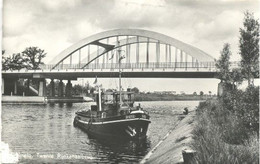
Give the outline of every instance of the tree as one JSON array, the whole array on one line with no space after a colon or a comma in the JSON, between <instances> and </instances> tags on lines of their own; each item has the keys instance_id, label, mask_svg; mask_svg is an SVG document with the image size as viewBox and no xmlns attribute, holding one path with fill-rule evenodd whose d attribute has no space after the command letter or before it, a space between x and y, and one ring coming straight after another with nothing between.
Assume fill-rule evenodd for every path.
<instances>
[{"instance_id":1,"label":"tree","mask_svg":"<svg viewBox=\"0 0 260 164\"><path fill-rule=\"evenodd\" d=\"M5 52L5 50L2 50L2 70L8 70L9 68L9 64L11 60L11 58L10 57L6 57L4 56Z\"/></svg>"},{"instance_id":2,"label":"tree","mask_svg":"<svg viewBox=\"0 0 260 164\"><path fill-rule=\"evenodd\" d=\"M197 95L197 92L193 92L193 95Z\"/></svg>"},{"instance_id":3,"label":"tree","mask_svg":"<svg viewBox=\"0 0 260 164\"><path fill-rule=\"evenodd\" d=\"M200 91L200 96L203 96L204 94L204 92L202 91Z\"/></svg>"},{"instance_id":4,"label":"tree","mask_svg":"<svg viewBox=\"0 0 260 164\"><path fill-rule=\"evenodd\" d=\"M218 78L220 78L220 80L226 82L224 83L229 83L230 81L230 55L231 57L230 45L227 43L225 43L223 47L223 50L219 53L221 53L221 55L219 59L219 60L216 61L216 67L218 70Z\"/></svg>"},{"instance_id":5,"label":"tree","mask_svg":"<svg viewBox=\"0 0 260 164\"><path fill-rule=\"evenodd\" d=\"M25 60L25 64L28 70L29 69L39 69L41 64L45 64L42 61L42 60L46 55L46 53L42 50L37 47L29 47L25 49L22 53Z\"/></svg>"},{"instance_id":6,"label":"tree","mask_svg":"<svg viewBox=\"0 0 260 164\"><path fill-rule=\"evenodd\" d=\"M72 88L73 92L75 95L79 95L82 94L83 90L83 86L82 86L78 84L74 85Z\"/></svg>"},{"instance_id":7,"label":"tree","mask_svg":"<svg viewBox=\"0 0 260 164\"><path fill-rule=\"evenodd\" d=\"M19 70L23 68L32 69L39 69L40 65L43 64L42 60L46 55L46 53L44 53L44 50L42 50L36 47L28 47L30 48L26 48L22 53L18 53L14 54L10 57L4 57L4 55L5 51L3 49L2 54L2 69L5 70L11 69L15 70Z\"/></svg>"},{"instance_id":8,"label":"tree","mask_svg":"<svg viewBox=\"0 0 260 164\"><path fill-rule=\"evenodd\" d=\"M231 70L233 71L230 73L230 77L231 81L233 87L235 87L235 85L240 84L243 82L243 77L241 71L241 69L239 68L235 68ZM235 84L236 83L238 84Z\"/></svg>"},{"instance_id":9,"label":"tree","mask_svg":"<svg viewBox=\"0 0 260 164\"><path fill-rule=\"evenodd\" d=\"M139 89L136 87L132 88L131 91L135 93L139 93Z\"/></svg>"},{"instance_id":10,"label":"tree","mask_svg":"<svg viewBox=\"0 0 260 164\"><path fill-rule=\"evenodd\" d=\"M19 70L26 67L24 64L24 59L20 53L16 53L18 54L14 54L10 57L6 57L2 56L2 69L5 70L10 70L8 69L15 70ZM3 50L2 53L4 53Z\"/></svg>"},{"instance_id":11,"label":"tree","mask_svg":"<svg viewBox=\"0 0 260 164\"><path fill-rule=\"evenodd\" d=\"M254 19L253 13L250 13L246 10L243 24L244 28L240 28L240 34L239 47L241 58L241 65L242 73L244 76L248 81L248 85L254 85L254 75L255 73L259 74L259 67L258 63L259 55L259 24L258 20Z\"/></svg>"}]
</instances>

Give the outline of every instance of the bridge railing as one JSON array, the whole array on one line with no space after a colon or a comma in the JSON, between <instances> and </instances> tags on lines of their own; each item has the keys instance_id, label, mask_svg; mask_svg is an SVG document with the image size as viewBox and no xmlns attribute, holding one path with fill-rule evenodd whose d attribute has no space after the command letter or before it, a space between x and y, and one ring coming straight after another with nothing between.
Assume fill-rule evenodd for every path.
<instances>
[{"instance_id":1,"label":"bridge railing","mask_svg":"<svg viewBox=\"0 0 260 164\"><path fill-rule=\"evenodd\" d=\"M121 63L121 69L129 69L133 70L140 69L144 70L145 69L149 69L153 70L160 69L168 69L179 70L184 71L182 70L193 71L198 71L202 70L207 71L216 71L216 69L215 62L196 62L198 63L190 62L159 62L161 63L155 62L152 62L148 63ZM53 65L45 64L40 66L40 69L34 70L28 70L24 68L21 70L1 70L5 72L8 71L14 72L19 71L17 72L26 71L24 72L31 71L38 72L56 70L72 70L70 69L77 70L93 70L98 69L100 70L105 69L114 70L119 69L119 63L92 63L86 66L85 67L86 63L83 63L79 64L61 64L57 66ZM231 62L230 67L231 71L233 68L237 68L240 66L240 62Z\"/></svg>"},{"instance_id":2,"label":"bridge railing","mask_svg":"<svg viewBox=\"0 0 260 164\"><path fill-rule=\"evenodd\" d=\"M121 68L124 69L203 69L201 68L205 69L212 70L216 69L215 64L215 62L196 62L198 63L192 62L152 62L148 63L121 63ZM80 64L61 64L55 67L54 70L61 69L82 69L84 66L84 69L119 69L119 63L93 63L86 65L86 63L82 63ZM41 68L43 70L51 70L56 65L42 65Z\"/></svg>"}]
</instances>

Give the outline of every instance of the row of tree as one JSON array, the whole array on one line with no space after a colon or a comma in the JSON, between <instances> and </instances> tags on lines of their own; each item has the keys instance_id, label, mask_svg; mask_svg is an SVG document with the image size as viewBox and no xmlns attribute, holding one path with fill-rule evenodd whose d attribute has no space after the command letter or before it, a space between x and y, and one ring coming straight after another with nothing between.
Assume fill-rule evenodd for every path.
<instances>
[{"instance_id":1,"label":"row of tree","mask_svg":"<svg viewBox=\"0 0 260 164\"><path fill-rule=\"evenodd\" d=\"M95 91L96 91L96 87L95 86L91 86L88 81L85 85L76 84L72 86L72 94L75 95L89 96L93 96ZM55 93L58 93L59 80L55 80L54 83L55 88L54 86ZM51 91L51 87L50 82L49 85L48 83L46 87L47 89L47 95L51 96L50 95ZM131 87L131 92L138 93L139 93L139 89L136 87L132 88ZM118 90L112 89L106 89L107 92L111 92L116 91ZM65 86L66 88L65 84L63 89L65 90Z\"/></svg>"},{"instance_id":2,"label":"row of tree","mask_svg":"<svg viewBox=\"0 0 260 164\"><path fill-rule=\"evenodd\" d=\"M254 86L254 78L259 76L259 21L254 18L253 14L246 11L243 24L243 28L240 28L239 49L239 53L241 57L240 67L235 69L230 69L231 64L229 60L231 55L230 46L228 43L224 44L223 50L221 52L221 56L217 62L216 66L219 70L219 77L224 85L223 84L224 90L223 95L219 99L219 105L222 106L225 112L229 112L235 115L238 120L232 124L237 124L241 134L239 138L246 138L251 135L251 132L256 132L259 136L259 86ZM243 80L247 80L248 85L245 91L239 90L236 86L243 82Z\"/></svg>"},{"instance_id":3,"label":"row of tree","mask_svg":"<svg viewBox=\"0 0 260 164\"><path fill-rule=\"evenodd\" d=\"M259 86L254 86L254 78L258 76L259 70L258 66L259 52L259 25L258 20L254 19L253 14L246 12L244 17L243 28L240 28L239 49L239 53L241 57L240 67L235 69L231 69L230 60L231 53L229 44L224 44L223 50L221 52L221 56L217 62L217 67L219 70L219 77L222 82L224 90L223 94L216 100L212 101L201 102L196 111L197 115L195 118L197 123L193 131L194 142L191 144L196 151L196 158L194 158L193 163L259 163ZM244 80L247 80L248 86L244 91L235 86Z\"/></svg>"},{"instance_id":4,"label":"row of tree","mask_svg":"<svg viewBox=\"0 0 260 164\"><path fill-rule=\"evenodd\" d=\"M10 56L5 56L5 51L2 51L2 70L19 70L24 68L29 69L40 69L40 65L44 64L42 60L45 56L46 58L46 53L41 49L37 47L29 47L20 53L16 53Z\"/></svg>"},{"instance_id":5,"label":"row of tree","mask_svg":"<svg viewBox=\"0 0 260 164\"><path fill-rule=\"evenodd\" d=\"M203 96L204 94L203 90L202 92L201 90L199 93L200 96ZM193 95L198 95L197 92L193 92ZM209 95L213 94L211 93L213 92L209 91Z\"/></svg>"},{"instance_id":6,"label":"row of tree","mask_svg":"<svg viewBox=\"0 0 260 164\"><path fill-rule=\"evenodd\" d=\"M216 63L216 66L219 71L218 76L221 81L228 85L228 84L232 84L232 86L235 86L235 84L240 84L242 83L244 79L248 81L248 86L250 85L254 85L254 78L259 76L259 24L258 20L254 19L254 18L253 14L247 11L246 13L245 11L245 16L243 24L244 27L239 30L240 34L239 45L239 53L241 57L240 66L239 68L230 69L231 65L230 58L231 54L230 45L231 44L225 43L222 52L221 50L221 55L219 59Z\"/></svg>"}]
</instances>

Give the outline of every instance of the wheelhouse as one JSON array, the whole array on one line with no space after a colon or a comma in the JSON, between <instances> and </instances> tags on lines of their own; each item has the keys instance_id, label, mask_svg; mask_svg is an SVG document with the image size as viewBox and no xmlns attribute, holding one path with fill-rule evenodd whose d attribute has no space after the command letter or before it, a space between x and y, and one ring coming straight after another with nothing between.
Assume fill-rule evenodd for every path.
<instances>
[{"instance_id":1,"label":"wheelhouse","mask_svg":"<svg viewBox=\"0 0 260 164\"><path fill-rule=\"evenodd\" d=\"M120 106L126 106L133 107L134 101L134 93L132 92L127 91L123 91L122 90L121 95L122 104L120 104L120 94L119 92L102 92L101 97L102 101L101 104L104 105L111 105L120 107L118 106L122 105Z\"/></svg>"}]
</instances>

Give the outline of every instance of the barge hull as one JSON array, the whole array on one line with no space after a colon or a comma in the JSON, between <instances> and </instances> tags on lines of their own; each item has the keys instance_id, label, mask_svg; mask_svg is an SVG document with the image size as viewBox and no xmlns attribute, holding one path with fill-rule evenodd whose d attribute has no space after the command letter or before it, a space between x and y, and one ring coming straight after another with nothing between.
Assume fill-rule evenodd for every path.
<instances>
[{"instance_id":1,"label":"barge hull","mask_svg":"<svg viewBox=\"0 0 260 164\"><path fill-rule=\"evenodd\" d=\"M118 120L113 121L95 122L91 122L91 120L87 121L80 120L76 118L75 117L74 124L93 136L99 136L111 138L117 137L124 138L137 139L141 139L146 138L147 129L150 122L150 121L145 119L139 118L134 119Z\"/></svg>"}]
</instances>

